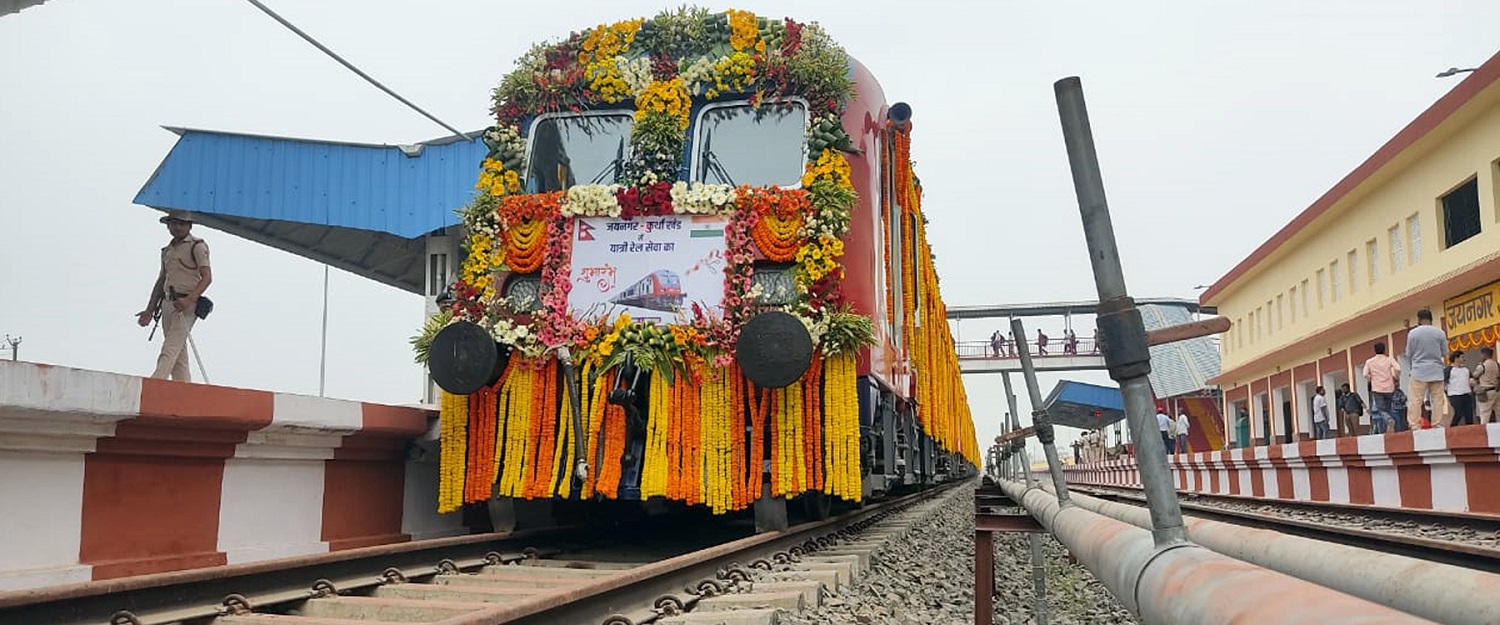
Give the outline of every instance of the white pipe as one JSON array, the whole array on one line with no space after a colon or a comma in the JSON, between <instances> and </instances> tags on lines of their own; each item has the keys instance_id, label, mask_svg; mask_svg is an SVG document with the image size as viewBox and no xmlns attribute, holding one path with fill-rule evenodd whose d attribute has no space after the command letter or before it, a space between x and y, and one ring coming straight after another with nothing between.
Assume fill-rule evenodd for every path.
<instances>
[{"instance_id":1,"label":"white pipe","mask_svg":"<svg viewBox=\"0 0 1500 625\"><path fill-rule=\"evenodd\" d=\"M1000 486L1011 499L1020 503L1111 591L1125 607L1152 625L1202 625L1222 623L1252 623L1270 625L1356 625L1434 623L1395 609L1214 552L1200 545L1182 543L1157 547L1150 531L1093 512L1078 505L1061 508L1053 494L1012 481L1001 481Z\"/></svg>"},{"instance_id":2,"label":"white pipe","mask_svg":"<svg viewBox=\"0 0 1500 625\"><path fill-rule=\"evenodd\" d=\"M1500 623L1500 575L1467 568L1280 533L1274 531L1197 518L1187 518L1188 540L1222 554L1290 575L1439 622L1454 625L1492 625ZM1142 528L1150 527L1150 515L1144 508L1103 500L1074 492L1071 497L1080 507Z\"/></svg>"}]
</instances>

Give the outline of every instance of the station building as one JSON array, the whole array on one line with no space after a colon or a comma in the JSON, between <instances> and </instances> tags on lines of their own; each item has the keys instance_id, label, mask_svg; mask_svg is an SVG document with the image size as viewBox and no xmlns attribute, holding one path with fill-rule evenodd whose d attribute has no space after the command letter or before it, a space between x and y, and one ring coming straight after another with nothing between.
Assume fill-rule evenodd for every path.
<instances>
[{"instance_id":1,"label":"station building","mask_svg":"<svg viewBox=\"0 0 1500 625\"><path fill-rule=\"evenodd\" d=\"M1432 310L1435 324L1447 333L1451 349L1463 349L1472 367L1482 345L1494 346L1500 331L1500 156L1500 54L1494 55L1402 129L1384 145L1205 291L1199 301L1232 321L1232 329L1221 337L1222 372L1209 381L1223 389L1223 413L1232 447L1311 439L1311 401L1315 386L1324 386L1331 405L1335 390L1346 381L1370 403L1363 365L1380 341L1409 369L1402 354L1407 329L1415 325L1418 309ZM1370 432L1368 409L1358 433Z\"/></svg>"}]
</instances>

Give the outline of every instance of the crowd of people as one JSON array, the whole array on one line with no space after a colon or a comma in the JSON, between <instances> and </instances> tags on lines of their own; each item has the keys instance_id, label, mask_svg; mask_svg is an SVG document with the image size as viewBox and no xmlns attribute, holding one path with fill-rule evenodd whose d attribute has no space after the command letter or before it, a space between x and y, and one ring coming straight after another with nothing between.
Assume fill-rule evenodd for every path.
<instances>
[{"instance_id":1,"label":"crowd of people","mask_svg":"<svg viewBox=\"0 0 1500 625\"><path fill-rule=\"evenodd\" d=\"M1013 339L1001 330L996 330L991 335L989 341L992 357L996 358L1007 357L1017 357L1017 352ZM1062 355L1079 355L1080 340L1072 329L1068 327L1063 334L1063 344ZM1035 341L1033 355L1038 356L1054 355L1049 352L1048 348L1051 338L1038 328ZM1090 344L1090 354L1099 354L1099 336L1096 328Z\"/></svg>"}]
</instances>

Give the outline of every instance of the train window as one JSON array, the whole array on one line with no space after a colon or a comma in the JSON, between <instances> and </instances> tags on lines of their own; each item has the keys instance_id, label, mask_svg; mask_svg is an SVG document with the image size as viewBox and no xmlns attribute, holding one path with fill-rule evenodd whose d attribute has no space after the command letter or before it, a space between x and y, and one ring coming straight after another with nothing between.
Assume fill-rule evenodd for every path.
<instances>
[{"instance_id":1,"label":"train window","mask_svg":"<svg viewBox=\"0 0 1500 625\"><path fill-rule=\"evenodd\" d=\"M543 116L532 123L525 189L529 193L559 191L578 184L612 184L620 179L628 154L628 146L634 120L630 114L615 112L590 112L592 113Z\"/></svg>"},{"instance_id":2,"label":"train window","mask_svg":"<svg viewBox=\"0 0 1500 625\"><path fill-rule=\"evenodd\" d=\"M714 184L799 187L805 160L805 136L807 125L807 107L800 101L784 101L753 107L746 103L737 103L706 106L700 114L693 152L693 180Z\"/></svg>"},{"instance_id":3,"label":"train window","mask_svg":"<svg viewBox=\"0 0 1500 625\"><path fill-rule=\"evenodd\" d=\"M769 305L787 305L796 300L797 290L793 272L793 265L780 263L757 263L752 274L751 289L759 287L760 293L756 300L758 304Z\"/></svg>"},{"instance_id":4,"label":"train window","mask_svg":"<svg viewBox=\"0 0 1500 625\"><path fill-rule=\"evenodd\" d=\"M526 275L522 276L514 276L505 284L504 297L507 304L514 312L534 312L542 309L542 303L540 297L540 277L536 275Z\"/></svg>"}]
</instances>

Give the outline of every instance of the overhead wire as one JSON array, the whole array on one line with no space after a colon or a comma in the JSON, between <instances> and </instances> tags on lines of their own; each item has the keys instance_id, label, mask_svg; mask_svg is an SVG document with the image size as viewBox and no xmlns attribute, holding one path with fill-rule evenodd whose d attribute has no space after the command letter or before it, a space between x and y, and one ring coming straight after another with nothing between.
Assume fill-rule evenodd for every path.
<instances>
[{"instance_id":1,"label":"overhead wire","mask_svg":"<svg viewBox=\"0 0 1500 625\"><path fill-rule=\"evenodd\" d=\"M453 133L456 137L472 142L474 139L419 107L373 78L291 23L258 0L246 0L250 3L293 32L368 82L402 103Z\"/></svg>"}]
</instances>

